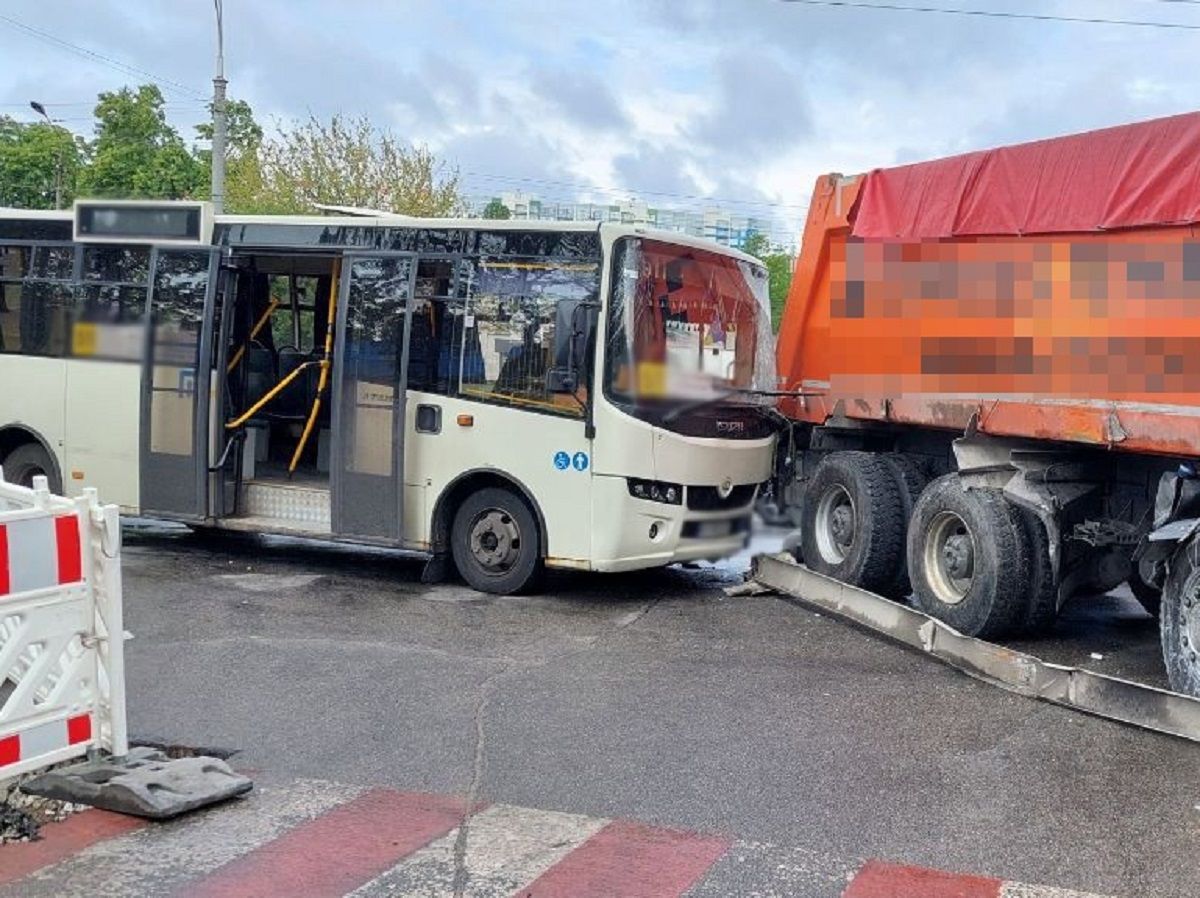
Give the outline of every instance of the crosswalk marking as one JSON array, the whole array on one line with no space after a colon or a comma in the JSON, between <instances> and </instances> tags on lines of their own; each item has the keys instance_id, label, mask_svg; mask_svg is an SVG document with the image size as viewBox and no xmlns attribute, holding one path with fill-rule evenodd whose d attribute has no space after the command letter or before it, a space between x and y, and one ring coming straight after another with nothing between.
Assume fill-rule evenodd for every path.
<instances>
[{"instance_id":1,"label":"crosswalk marking","mask_svg":"<svg viewBox=\"0 0 1200 898\"><path fill-rule=\"evenodd\" d=\"M960 874L871 860L858 872L843 894L843 898L999 898L1002 883L1000 879Z\"/></svg>"},{"instance_id":2,"label":"crosswalk marking","mask_svg":"<svg viewBox=\"0 0 1200 898\"><path fill-rule=\"evenodd\" d=\"M300 898L338 898L453 829L466 816L466 804L459 798L377 789L368 792L286 832L273 841L235 859L199 882L186 885L177 894L191 898L255 898L272 893Z\"/></svg>"},{"instance_id":3,"label":"crosswalk marking","mask_svg":"<svg viewBox=\"0 0 1200 898\"><path fill-rule=\"evenodd\" d=\"M788 847L749 841L737 841L694 888L687 893L688 898L838 898L861 866L861 862L839 858L801 847Z\"/></svg>"},{"instance_id":4,"label":"crosswalk marking","mask_svg":"<svg viewBox=\"0 0 1200 898\"><path fill-rule=\"evenodd\" d=\"M698 881L727 850L732 840L721 837L654 827L630 821L617 821L611 823L520 892L522 898L609 898L616 895L640 898L677 898Z\"/></svg>"},{"instance_id":5,"label":"crosswalk marking","mask_svg":"<svg viewBox=\"0 0 1200 898\"><path fill-rule=\"evenodd\" d=\"M504 805L479 806L469 815L461 798L312 781L262 787L247 797L176 821L145 824L90 810L46 829L46 842L0 847L0 898L99 898L150 895L259 898L351 895L360 898L695 898L1076 898L1102 898L1094 894L875 861L840 859L798 847L779 846L619 820Z\"/></svg>"},{"instance_id":6,"label":"crosswalk marking","mask_svg":"<svg viewBox=\"0 0 1200 898\"><path fill-rule=\"evenodd\" d=\"M354 898L383 898L387 896L439 896L455 894L456 875L461 878L464 898L507 898L557 863L607 824L607 820L560 812L544 811L498 804L471 817L467 829L461 867L463 876L456 861L460 829L455 829L353 893Z\"/></svg>"},{"instance_id":7,"label":"crosswalk marking","mask_svg":"<svg viewBox=\"0 0 1200 898\"><path fill-rule=\"evenodd\" d=\"M1066 889L1062 889L1053 887L1007 882L1001 886L1000 898L1102 898L1102 896Z\"/></svg>"},{"instance_id":8,"label":"crosswalk marking","mask_svg":"<svg viewBox=\"0 0 1200 898\"><path fill-rule=\"evenodd\" d=\"M295 826L358 796L362 788L319 781L298 781L285 787L263 786L247 797L169 822L151 824L139 830L95 844L68 859L0 888L0 898L26 898L32 894L60 898L127 898L131 896L162 895L221 866L255 848L274 839Z\"/></svg>"},{"instance_id":9,"label":"crosswalk marking","mask_svg":"<svg viewBox=\"0 0 1200 898\"><path fill-rule=\"evenodd\" d=\"M0 847L4 860L0 865L0 884L12 882L71 857L95 843L141 828L147 822L137 818L101 811L93 811L88 813L76 814L57 824L45 828L40 839L25 843L14 843Z\"/></svg>"}]
</instances>

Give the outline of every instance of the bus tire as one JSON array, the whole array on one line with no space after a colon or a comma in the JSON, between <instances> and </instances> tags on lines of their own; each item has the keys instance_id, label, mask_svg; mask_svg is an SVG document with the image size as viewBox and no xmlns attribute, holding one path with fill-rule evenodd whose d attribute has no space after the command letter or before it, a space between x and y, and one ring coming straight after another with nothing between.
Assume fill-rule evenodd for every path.
<instances>
[{"instance_id":1,"label":"bus tire","mask_svg":"<svg viewBox=\"0 0 1200 898\"><path fill-rule=\"evenodd\" d=\"M503 595L513 594L528 590L535 584L542 567L539 533L535 516L523 498L508 489L487 487L468 495L456 512L451 529L451 552L458 571L470 586L479 591Z\"/></svg>"},{"instance_id":2,"label":"bus tire","mask_svg":"<svg viewBox=\"0 0 1200 898\"><path fill-rule=\"evenodd\" d=\"M1200 543L1193 538L1173 556L1163 590L1160 617L1160 632L1162 652L1170 686L1175 692L1200 697L1200 564L1196 557L1200 550Z\"/></svg>"},{"instance_id":3,"label":"bus tire","mask_svg":"<svg viewBox=\"0 0 1200 898\"><path fill-rule=\"evenodd\" d=\"M55 494L61 494L62 486L56 475L53 461L45 450L35 442L22 444L11 451L0 463L7 481L24 487L33 488L33 477L41 475L46 476L50 491Z\"/></svg>"},{"instance_id":4,"label":"bus tire","mask_svg":"<svg viewBox=\"0 0 1200 898\"><path fill-rule=\"evenodd\" d=\"M1001 491L993 489L964 489L957 474L949 474L932 481L917 500L908 532L907 554L915 607L966 635L988 638L1010 633L1020 624L1028 607L1029 548L1025 529L1015 507L1006 501Z\"/></svg>"},{"instance_id":5,"label":"bus tire","mask_svg":"<svg viewBox=\"0 0 1200 898\"><path fill-rule=\"evenodd\" d=\"M928 483L928 476L913 456L903 453L894 453L883 456L884 461L895 479L901 497L903 538L906 544L907 529L914 505ZM907 598L911 593L911 589L905 553L902 549L895 581L887 594L898 599Z\"/></svg>"},{"instance_id":6,"label":"bus tire","mask_svg":"<svg viewBox=\"0 0 1200 898\"><path fill-rule=\"evenodd\" d=\"M903 503L895 477L879 455L859 451L832 452L819 463L806 487L801 528L801 551L806 564L815 571L870 591L886 591L893 586L902 563L903 541Z\"/></svg>"},{"instance_id":7,"label":"bus tire","mask_svg":"<svg viewBox=\"0 0 1200 898\"><path fill-rule=\"evenodd\" d=\"M1028 602L1022 626L1023 631L1029 633L1041 633L1051 628L1058 616L1058 585L1055 581L1049 550L1049 540L1045 524L1034 512L1024 508L1015 508L1023 524L1030 554L1030 581L1028 589Z\"/></svg>"}]
</instances>

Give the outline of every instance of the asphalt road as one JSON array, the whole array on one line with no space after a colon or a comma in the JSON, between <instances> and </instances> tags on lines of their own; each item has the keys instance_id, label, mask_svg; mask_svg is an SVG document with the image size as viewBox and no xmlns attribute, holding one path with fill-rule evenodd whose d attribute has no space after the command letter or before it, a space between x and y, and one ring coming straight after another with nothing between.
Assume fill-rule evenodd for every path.
<instances>
[{"instance_id":1,"label":"asphalt road","mask_svg":"<svg viewBox=\"0 0 1200 898\"><path fill-rule=\"evenodd\" d=\"M487 598L458 585L421 586L419 560L397 555L250 538L204 539L188 534L142 529L126 534L125 575L130 728L135 738L236 751L231 761L267 785L307 778L467 796L479 800L731 834L745 840L810 849L831 857L873 857L1135 898L1200 894L1200 866L1194 862L1200 827L1200 747L1009 695L774 596L729 598L720 589L738 581L740 564L615 576L554 576L537 597ZM1100 609L1073 609L1059 638L1022 646L1059 661L1104 655L1092 665L1107 672L1156 674L1153 623L1125 601L1109 598Z\"/></svg>"}]
</instances>

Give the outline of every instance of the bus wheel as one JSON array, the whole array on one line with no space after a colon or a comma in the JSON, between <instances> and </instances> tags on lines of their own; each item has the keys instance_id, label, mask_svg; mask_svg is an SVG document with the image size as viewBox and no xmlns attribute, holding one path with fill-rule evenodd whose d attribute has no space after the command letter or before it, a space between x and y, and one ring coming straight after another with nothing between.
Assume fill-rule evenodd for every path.
<instances>
[{"instance_id":1,"label":"bus wheel","mask_svg":"<svg viewBox=\"0 0 1200 898\"><path fill-rule=\"evenodd\" d=\"M896 479L884 461L879 456L866 452L849 451L831 453L818 465L806 487L800 532L802 555L806 564L814 570L844 582L872 591L885 591L893 586L902 563L903 539L903 505Z\"/></svg>"},{"instance_id":2,"label":"bus wheel","mask_svg":"<svg viewBox=\"0 0 1200 898\"><path fill-rule=\"evenodd\" d=\"M969 636L993 637L1014 630L1027 612L1029 599L1029 549L1026 533L1017 511L997 489L964 489L955 473L932 481L915 504L907 538L907 554L915 607Z\"/></svg>"},{"instance_id":3,"label":"bus wheel","mask_svg":"<svg viewBox=\"0 0 1200 898\"><path fill-rule=\"evenodd\" d=\"M1160 614L1160 631L1163 656L1171 688L1178 692L1200 697L1200 562L1196 557L1200 550L1200 543L1193 539L1175 555L1163 590Z\"/></svg>"},{"instance_id":4,"label":"bus wheel","mask_svg":"<svg viewBox=\"0 0 1200 898\"><path fill-rule=\"evenodd\" d=\"M34 476L46 476L52 493L61 494L62 487L55 476L53 462L43 448L35 443L25 443L12 451L0 462L6 481L32 489Z\"/></svg>"},{"instance_id":5,"label":"bus wheel","mask_svg":"<svg viewBox=\"0 0 1200 898\"><path fill-rule=\"evenodd\" d=\"M456 512L451 533L451 550L457 568L468 584L476 590L503 595L517 593L532 586L541 568L538 528L533 514L524 500L511 491L500 488L484 488L468 496Z\"/></svg>"}]
</instances>

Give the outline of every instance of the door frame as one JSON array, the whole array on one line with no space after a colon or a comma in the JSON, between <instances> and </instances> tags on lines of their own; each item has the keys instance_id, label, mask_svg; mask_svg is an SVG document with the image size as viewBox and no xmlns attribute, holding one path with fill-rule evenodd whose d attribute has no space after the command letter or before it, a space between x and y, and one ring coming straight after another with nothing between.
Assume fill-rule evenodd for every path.
<instances>
[{"instance_id":1,"label":"door frame","mask_svg":"<svg viewBox=\"0 0 1200 898\"><path fill-rule=\"evenodd\" d=\"M187 521L205 520L209 513L209 475L211 395L213 328L219 286L222 248L213 246L165 246L153 245L150 254L146 309L144 317L143 352L139 417L139 509L144 513L160 518ZM154 319L157 271L161 255L208 252L209 260L205 296L193 380L194 386L192 400L193 437L192 441L193 495L192 508L187 510L152 508L147 505L148 466L152 453L152 421Z\"/></svg>"},{"instance_id":2,"label":"door frame","mask_svg":"<svg viewBox=\"0 0 1200 898\"><path fill-rule=\"evenodd\" d=\"M337 296L333 366L330 397L332 402L331 417L330 491L331 533L335 536L352 537L356 540L401 546L404 536L404 484L406 440L407 382L412 318L419 254L413 251L346 251L341 255ZM343 403L346 351L346 329L354 262L368 259L408 259L410 266L396 381L394 385L392 445L392 477L395 483L396 495L391 534L365 534L348 532L344 527L344 497L345 453L343 435L346 411Z\"/></svg>"}]
</instances>

